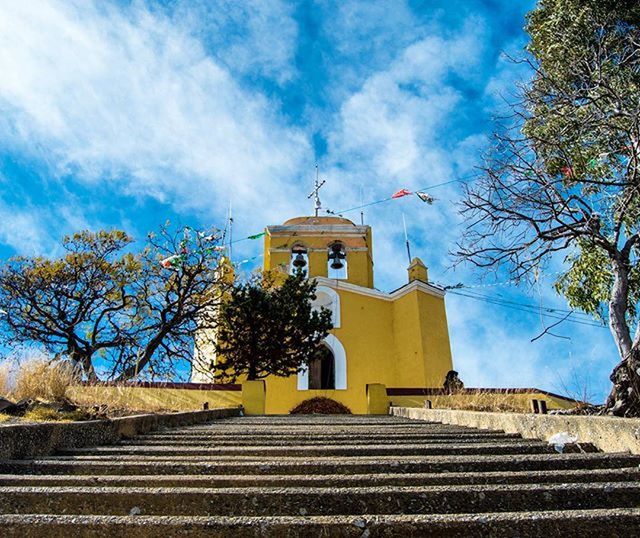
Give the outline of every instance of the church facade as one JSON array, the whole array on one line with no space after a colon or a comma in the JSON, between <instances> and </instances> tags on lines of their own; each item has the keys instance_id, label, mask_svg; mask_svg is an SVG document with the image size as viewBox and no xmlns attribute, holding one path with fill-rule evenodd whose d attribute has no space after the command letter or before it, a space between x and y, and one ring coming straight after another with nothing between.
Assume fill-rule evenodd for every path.
<instances>
[{"instance_id":1,"label":"church facade","mask_svg":"<svg viewBox=\"0 0 640 538\"><path fill-rule=\"evenodd\" d=\"M371 228L340 217L324 216L292 218L281 225L268 226L265 231L264 248L264 269L289 272L300 270L318 283L316 304L332 310L334 328L323 344L323 352L303 372L288 378L270 376L264 382L266 414L286 413L300 402L315 396L326 396L342 403L356 413L367 413L367 389L372 386L437 388L442 387L447 372L453 369L443 290L429 283L427 269L417 257L412 260L405 285L389 293L375 289ZM205 383L214 381L202 368L193 368L192 382Z\"/></svg>"}]
</instances>

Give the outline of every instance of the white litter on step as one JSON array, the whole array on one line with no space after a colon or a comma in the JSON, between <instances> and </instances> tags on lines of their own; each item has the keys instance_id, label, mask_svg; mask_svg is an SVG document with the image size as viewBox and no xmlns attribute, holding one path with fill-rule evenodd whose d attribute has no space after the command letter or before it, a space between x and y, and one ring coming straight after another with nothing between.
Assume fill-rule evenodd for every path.
<instances>
[{"instance_id":1,"label":"white litter on step","mask_svg":"<svg viewBox=\"0 0 640 538\"><path fill-rule=\"evenodd\" d=\"M548 443L554 446L555 450L560 453L562 453L566 444L575 444L578 440L578 436L573 436L566 432L560 432L555 434L548 439Z\"/></svg>"},{"instance_id":2,"label":"white litter on step","mask_svg":"<svg viewBox=\"0 0 640 538\"><path fill-rule=\"evenodd\" d=\"M130 511L129 515L132 516L136 516L141 514L141 510L139 507L135 506Z\"/></svg>"}]
</instances>

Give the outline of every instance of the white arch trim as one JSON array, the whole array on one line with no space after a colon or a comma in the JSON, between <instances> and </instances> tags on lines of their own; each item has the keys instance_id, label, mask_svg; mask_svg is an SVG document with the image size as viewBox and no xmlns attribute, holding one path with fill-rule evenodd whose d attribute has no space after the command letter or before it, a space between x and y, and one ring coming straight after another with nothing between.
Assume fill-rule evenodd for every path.
<instances>
[{"instance_id":1,"label":"white arch trim","mask_svg":"<svg viewBox=\"0 0 640 538\"><path fill-rule=\"evenodd\" d=\"M347 374L346 353L343 346L335 335L331 334L327 336L323 342L332 352L334 357L335 379L335 390L347 390ZM309 390L308 368L306 368L297 374L297 390Z\"/></svg>"},{"instance_id":2,"label":"white arch trim","mask_svg":"<svg viewBox=\"0 0 640 538\"><path fill-rule=\"evenodd\" d=\"M330 308L332 311L332 322L334 328L339 328L341 322L340 309L340 296L333 288L326 286L318 286L316 289L316 297L320 294L324 294L328 296L331 300L331 304ZM319 300L318 304L322 304Z\"/></svg>"}]
</instances>

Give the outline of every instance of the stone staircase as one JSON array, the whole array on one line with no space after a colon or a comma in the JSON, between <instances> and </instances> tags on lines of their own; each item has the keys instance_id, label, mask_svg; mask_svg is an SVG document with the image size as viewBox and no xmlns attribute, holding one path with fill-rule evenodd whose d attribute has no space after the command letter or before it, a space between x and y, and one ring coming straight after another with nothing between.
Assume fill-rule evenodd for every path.
<instances>
[{"instance_id":1,"label":"stone staircase","mask_svg":"<svg viewBox=\"0 0 640 538\"><path fill-rule=\"evenodd\" d=\"M512 434L382 416L276 416L231 418L200 425L142 435L114 446L70 450L48 458L0 462L0 537L178 537L213 536L432 537L640 536L640 455L596 453L591 447L572 447L560 454L543 442L526 440Z\"/></svg>"}]
</instances>

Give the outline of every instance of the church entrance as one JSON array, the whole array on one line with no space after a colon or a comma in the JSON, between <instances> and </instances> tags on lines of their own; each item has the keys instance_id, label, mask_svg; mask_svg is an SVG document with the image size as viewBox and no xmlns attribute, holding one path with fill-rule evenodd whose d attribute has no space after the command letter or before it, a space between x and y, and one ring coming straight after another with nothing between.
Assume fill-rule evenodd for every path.
<instances>
[{"instance_id":1,"label":"church entrance","mask_svg":"<svg viewBox=\"0 0 640 538\"><path fill-rule=\"evenodd\" d=\"M309 381L308 388L312 390L330 390L335 389L335 360L332 352L326 345L320 345L315 357L309 363Z\"/></svg>"}]
</instances>

